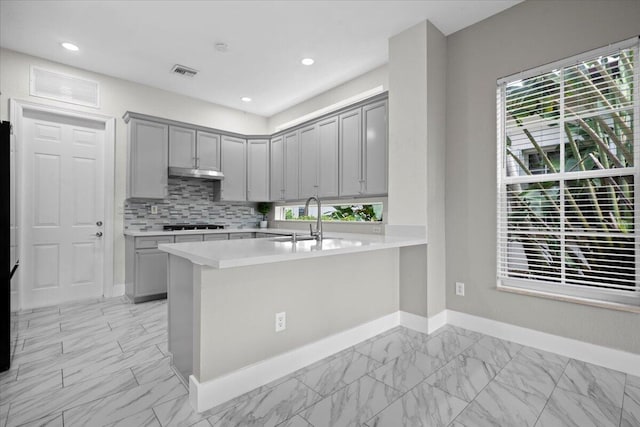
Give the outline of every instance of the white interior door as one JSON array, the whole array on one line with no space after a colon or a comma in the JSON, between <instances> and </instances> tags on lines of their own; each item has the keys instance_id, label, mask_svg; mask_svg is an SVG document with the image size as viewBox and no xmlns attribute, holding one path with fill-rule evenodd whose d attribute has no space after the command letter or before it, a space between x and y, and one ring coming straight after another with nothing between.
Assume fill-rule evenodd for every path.
<instances>
[{"instance_id":1,"label":"white interior door","mask_svg":"<svg viewBox=\"0 0 640 427\"><path fill-rule=\"evenodd\" d=\"M105 217L104 182L105 124L101 122L32 110L24 110L20 140L23 174L24 209L21 214L23 229L23 257L21 261L23 298L22 303L23 308L43 306L81 299L103 296L104 250L103 238Z\"/></svg>"}]
</instances>

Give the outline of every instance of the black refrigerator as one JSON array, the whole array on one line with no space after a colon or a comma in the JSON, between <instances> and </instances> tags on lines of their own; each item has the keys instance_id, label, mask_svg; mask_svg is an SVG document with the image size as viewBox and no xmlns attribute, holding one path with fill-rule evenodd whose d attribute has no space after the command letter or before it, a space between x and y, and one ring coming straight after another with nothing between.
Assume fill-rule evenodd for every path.
<instances>
[{"instance_id":1,"label":"black refrigerator","mask_svg":"<svg viewBox=\"0 0 640 427\"><path fill-rule=\"evenodd\" d=\"M2 270L2 280L0 284L0 371L9 370L17 340L17 318L14 312L17 308L11 306L17 299L11 295L12 281L16 281L16 274L18 266L18 261L16 201L16 161L14 142L11 137L11 127L9 122L3 121L0 125L0 206L0 258L5 266Z\"/></svg>"}]
</instances>

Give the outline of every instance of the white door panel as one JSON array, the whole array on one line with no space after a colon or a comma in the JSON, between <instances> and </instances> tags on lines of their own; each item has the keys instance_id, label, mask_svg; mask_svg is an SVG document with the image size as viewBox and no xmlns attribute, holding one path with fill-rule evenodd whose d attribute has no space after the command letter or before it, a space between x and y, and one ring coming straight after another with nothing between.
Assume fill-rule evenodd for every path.
<instances>
[{"instance_id":1,"label":"white door panel","mask_svg":"<svg viewBox=\"0 0 640 427\"><path fill-rule=\"evenodd\" d=\"M98 221L104 224L104 127L92 122L39 113L32 116L25 110L23 125L22 151L24 170L25 213L24 218L24 249L25 259L21 262L23 294L23 308L43 306L81 299L99 297L103 295L104 251L102 239L95 234L104 231L104 225L97 226Z\"/></svg>"}]
</instances>

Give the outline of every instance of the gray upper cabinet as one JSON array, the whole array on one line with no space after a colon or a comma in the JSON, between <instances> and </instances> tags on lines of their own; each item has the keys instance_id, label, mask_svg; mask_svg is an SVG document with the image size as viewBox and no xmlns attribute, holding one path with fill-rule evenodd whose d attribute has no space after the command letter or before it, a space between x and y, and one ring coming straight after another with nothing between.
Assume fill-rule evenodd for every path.
<instances>
[{"instance_id":1,"label":"gray upper cabinet","mask_svg":"<svg viewBox=\"0 0 640 427\"><path fill-rule=\"evenodd\" d=\"M225 175L221 185L222 192L219 199L229 201L246 201L246 140L224 135L221 141L221 151L222 171Z\"/></svg>"},{"instance_id":2,"label":"gray upper cabinet","mask_svg":"<svg viewBox=\"0 0 640 427\"><path fill-rule=\"evenodd\" d=\"M297 200L299 197L299 147L298 130L284 135L284 200Z\"/></svg>"},{"instance_id":3,"label":"gray upper cabinet","mask_svg":"<svg viewBox=\"0 0 640 427\"><path fill-rule=\"evenodd\" d=\"M138 198L163 199L167 194L168 188L167 184L168 154L168 125L133 118L128 121L129 139L128 178L127 198Z\"/></svg>"},{"instance_id":4,"label":"gray upper cabinet","mask_svg":"<svg viewBox=\"0 0 640 427\"><path fill-rule=\"evenodd\" d=\"M387 100L362 106L363 128L363 182L364 186L363 190L363 194L372 195L381 195L387 193L388 146Z\"/></svg>"},{"instance_id":5,"label":"gray upper cabinet","mask_svg":"<svg viewBox=\"0 0 640 427\"><path fill-rule=\"evenodd\" d=\"M269 201L269 145L270 141L267 139L260 139L256 140L247 140L248 161L247 174L248 178L247 187L247 200L252 201Z\"/></svg>"},{"instance_id":6,"label":"gray upper cabinet","mask_svg":"<svg viewBox=\"0 0 640 427\"><path fill-rule=\"evenodd\" d=\"M339 175L340 181L339 196L378 195L383 195L387 193L388 136L387 115L387 100L367 105L340 115L340 162Z\"/></svg>"},{"instance_id":7,"label":"gray upper cabinet","mask_svg":"<svg viewBox=\"0 0 640 427\"><path fill-rule=\"evenodd\" d=\"M204 170L211 170L220 171L221 166L220 161L220 135L198 130L196 135L197 149L197 167Z\"/></svg>"},{"instance_id":8,"label":"gray upper cabinet","mask_svg":"<svg viewBox=\"0 0 640 427\"><path fill-rule=\"evenodd\" d=\"M318 195L318 134L316 125L312 125L299 130L299 193L298 197L302 199Z\"/></svg>"},{"instance_id":9,"label":"gray upper cabinet","mask_svg":"<svg viewBox=\"0 0 640 427\"><path fill-rule=\"evenodd\" d=\"M339 132L338 117L333 117L326 120L319 122L317 126L318 130L318 186L319 184L318 195L321 197L337 197L339 193L338 190L338 179L339 175L338 171L339 159Z\"/></svg>"},{"instance_id":10,"label":"gray upper cabinet","mask_svg":"<svg viewBox=\"0 0 640 427\"><path fill-rule=\"evenodd\" d=\"M196 168L196 130L174 126L169 126L169 167L190 168Z\"/></svg>"},{"instance_id":11,"label":"gray upper cabinet","mask_svg":"<svg viewBox=\"0 0 640 427\"><path fill-rule=\"evenodd\" d=\"M340 181L339 190L339 196L354 196L361 195L363 191L362 162L362 141L361 134L362 130L361 109L360 108L344 113L339 116L340 128L339 137L340 149L339 172Z\"/></svg>"},{"instance_id":12,"label":"gray upper cabinet","mask_svg":"<svg viewBox=\"0 0 640 427\"><path fill-rule=\"evenodd\" d=\"M270 140L270 201L279 201L284 200L284 140L283 136L279 136Z\"/></svg>"},{"instance_id":13,"label":"gray upper cabinet","mask_svg":"<svg viewBox=\"0 0 640 427\"><path fill-rule=\"evenodd\" d=\"M212 133L186 128L175 126L169 126L169 166L172 167L193 169L220 170L220 136Z\"/></svg>"}]
</instances>

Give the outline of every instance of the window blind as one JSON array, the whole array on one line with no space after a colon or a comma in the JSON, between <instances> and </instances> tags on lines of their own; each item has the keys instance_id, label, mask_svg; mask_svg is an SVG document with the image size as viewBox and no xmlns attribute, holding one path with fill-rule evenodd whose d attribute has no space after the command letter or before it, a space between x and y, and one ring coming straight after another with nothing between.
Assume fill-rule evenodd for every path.
<instances>
[{"instance_id":1,"label":"window blind","mask_svg":"<svg viewBox=\"0 0 640 427\"><path fill-rule=\"evenodd\" d=\"M640 293L638 261L640 254L640 218L639 195L635 183L638 179L640 156L639 42L637 38L499 80L497 91L498 160L497 181L497 286L514 287L610 302L640 305Z\"/></svg>"}]
</instances>

